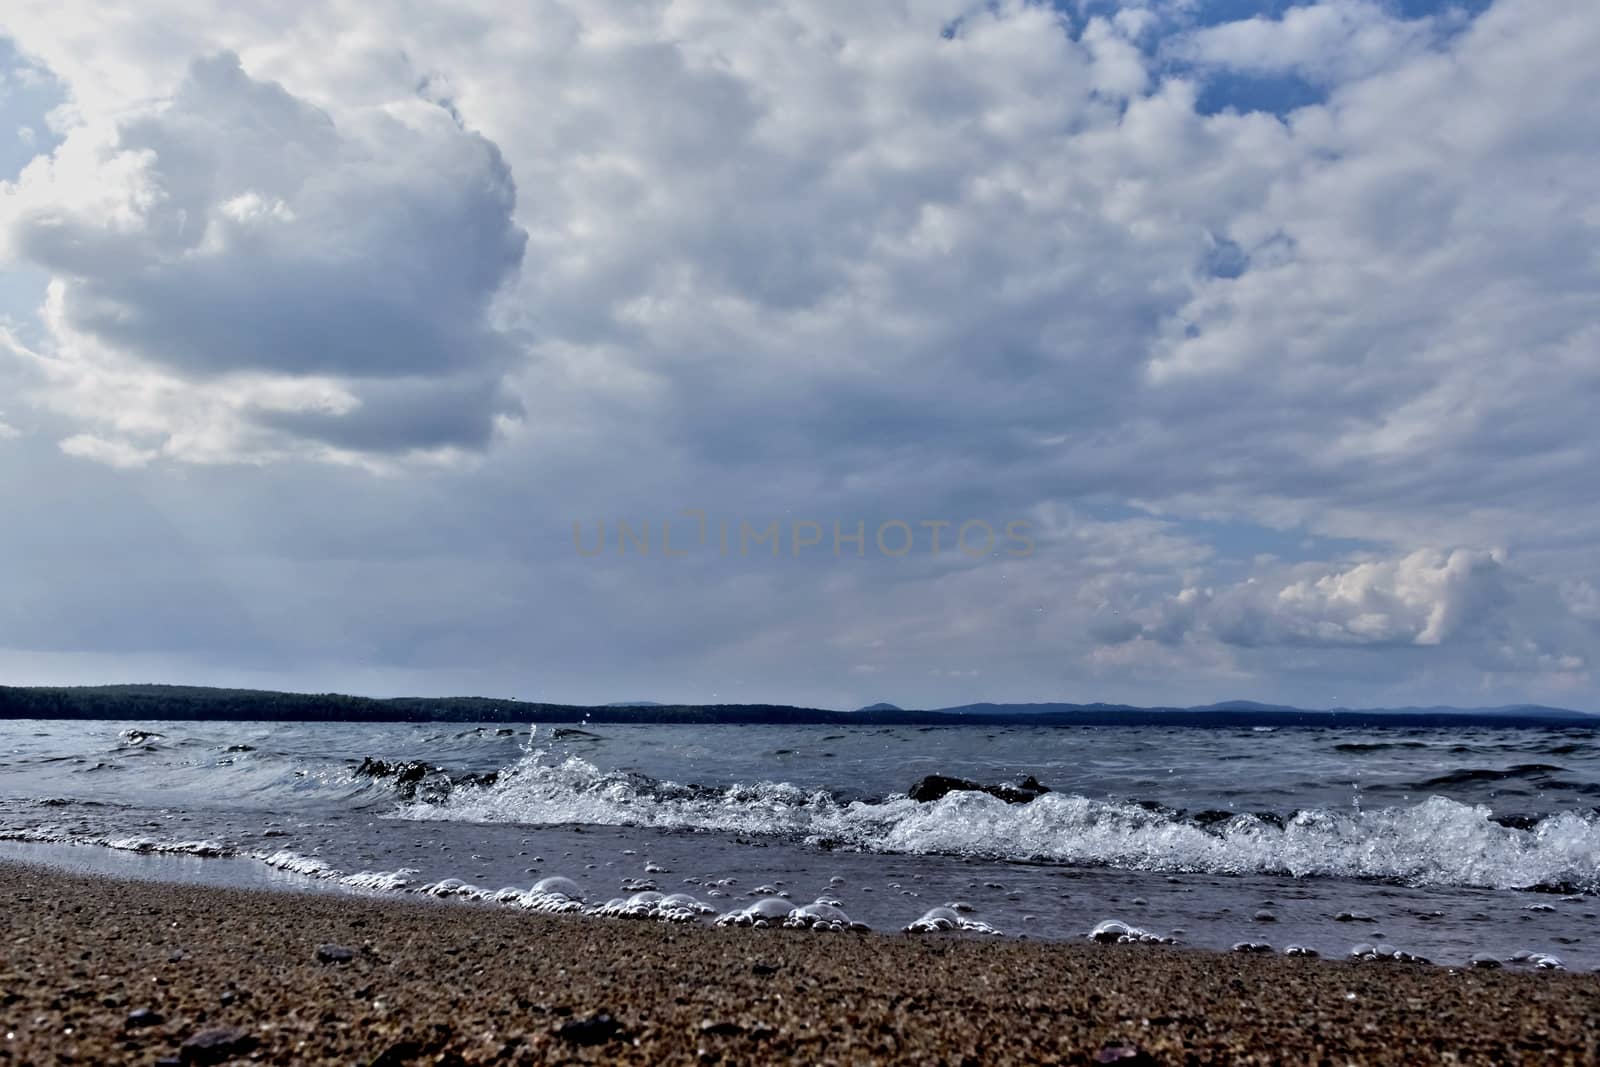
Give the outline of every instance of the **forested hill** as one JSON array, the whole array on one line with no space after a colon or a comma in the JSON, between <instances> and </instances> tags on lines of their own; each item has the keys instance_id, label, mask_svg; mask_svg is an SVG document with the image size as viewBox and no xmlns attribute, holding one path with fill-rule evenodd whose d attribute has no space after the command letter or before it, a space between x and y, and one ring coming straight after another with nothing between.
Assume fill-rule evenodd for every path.
<instances>
[{"instance_id":1,"label":"forested hill","mask_svg":"<svg viewBox=\"0 0 1600 1067\"><path fill-rule=\"evenodd\" d=\"M1565 709L1528 705L1485 709L1431 708L1310 710L1239 702L1190 708L1149 708L1102 704L986 704L922 711L888 707L843 711L775 705L693 705L647 704L579 706L474 697L381 699L335 694L311 694L161 685L115 685L91 687L0 687L0 719L52 719L385 722L728 724L926 725L1015 724L1081 726L1152 725L1232 727L1277 726L1367 727L1518 726L1596 729L1600 717Z\"/></svg>"}]
</instances>

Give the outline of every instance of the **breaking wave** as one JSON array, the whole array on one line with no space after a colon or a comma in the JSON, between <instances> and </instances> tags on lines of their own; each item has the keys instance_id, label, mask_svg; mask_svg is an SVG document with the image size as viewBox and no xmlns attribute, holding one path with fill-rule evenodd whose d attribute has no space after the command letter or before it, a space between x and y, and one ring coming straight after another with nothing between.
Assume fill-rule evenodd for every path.
<instances>
[{"instance_id":1,"label":"breaking wave","mask_svg":"<svg viewBox=\"0 0 1600 1067\"><path fill-rule=\"evenodd\" d=\"M538 825L591 824L788 837L817 847L904 854L938 854L1154 871L1335 877L1385 880L1420 885L1600 892L1600 822L1594 812L1568 811L1510 826L1496 820L1490 808L1434 796L1414 805L1362 810L1305 810L1286 816L1242 814L1219 820L1140 804L1051 792L1025 804L1011 804L977 792L956 792L927 804L898 795L872 800L844 800L825 790L807 791L785 783L763 781L717 789L660 781L636 774L604 772L576 755L554 760L533 751L486 784L457 787L444 798L403 804L395 814L406 819Z\"/></svg>"}]
</instances>

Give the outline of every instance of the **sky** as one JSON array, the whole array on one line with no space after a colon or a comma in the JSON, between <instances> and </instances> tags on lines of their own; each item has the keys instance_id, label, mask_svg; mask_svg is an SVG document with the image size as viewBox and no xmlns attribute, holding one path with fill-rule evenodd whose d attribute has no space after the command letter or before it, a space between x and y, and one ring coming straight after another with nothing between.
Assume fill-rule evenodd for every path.
<instances>
[{"instance_id":1,"label":"sky","mask_svg":"<svg viewBox=\"0 0 1600 1067\"><path fill-rule=\"evenodd\" d=\"M632 700L940 707L982 700L1196 704L1239 697L1312 706L1547 703L1600 711L1600 198L1600 10L1592 1L900 0L567 0L219 5L208 17L177 1L8 0L0 20L0 684L183 683L593 703Z\"/></svg>"}]
</instances>

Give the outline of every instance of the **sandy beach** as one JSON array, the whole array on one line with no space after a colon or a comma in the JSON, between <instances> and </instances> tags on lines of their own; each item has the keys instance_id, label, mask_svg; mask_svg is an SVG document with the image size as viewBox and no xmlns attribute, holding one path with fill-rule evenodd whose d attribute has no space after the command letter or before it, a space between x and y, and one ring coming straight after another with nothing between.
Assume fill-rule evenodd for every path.
<instances>
[{"instance_id":1,"label":"sandy beach","mask_svg":"<svg viewBox=\"0 0 1600 1067\"><path fill-rule=\"evenodd\" d=\"M699 928L533 915L474 905L206 888L85 877L29 865L1 863L0 1063L78 1063L799 1063L1593 1063L1600 1054L1600 979L1593 975L1462 971L1421 965L1296 959L1153 947Z\"/></svg>"}]
</instances>

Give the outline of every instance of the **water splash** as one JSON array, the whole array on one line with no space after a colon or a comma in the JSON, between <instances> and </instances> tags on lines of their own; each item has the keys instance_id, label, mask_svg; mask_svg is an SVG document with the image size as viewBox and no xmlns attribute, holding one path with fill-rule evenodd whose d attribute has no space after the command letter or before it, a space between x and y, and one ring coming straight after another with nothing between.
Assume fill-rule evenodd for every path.
<instances>
[{"instance_id":1,"label":"water splash","mask_svg":"<svg viewBox=\"0 0 1600 1067\"><path fill-rule=\"evenodd\" d=\"M1052 792L1028 804L1010 804L977 792L955 792L932 803L916 803L903 796L844 802L826 791L805 791L786 783L765 781L712 790L599 769L577 756L553 759L531 751L488 786L459 788L442 800L403 805L396 814L406 819L537 824L597 824L782 836L824 847L907 854L942 854L1172 872L1347 877L1388 880L1411 884L1507 888L1558 887L1585 892L1600 892L1600 822L1593 812L1562 812L1521 827L1496 823L1491 809L1434 796L1414 805L1356 810L1306 810L1281 819L1245 814L1214 822L1135 804Z\"/></svg>"}]
</instances>

